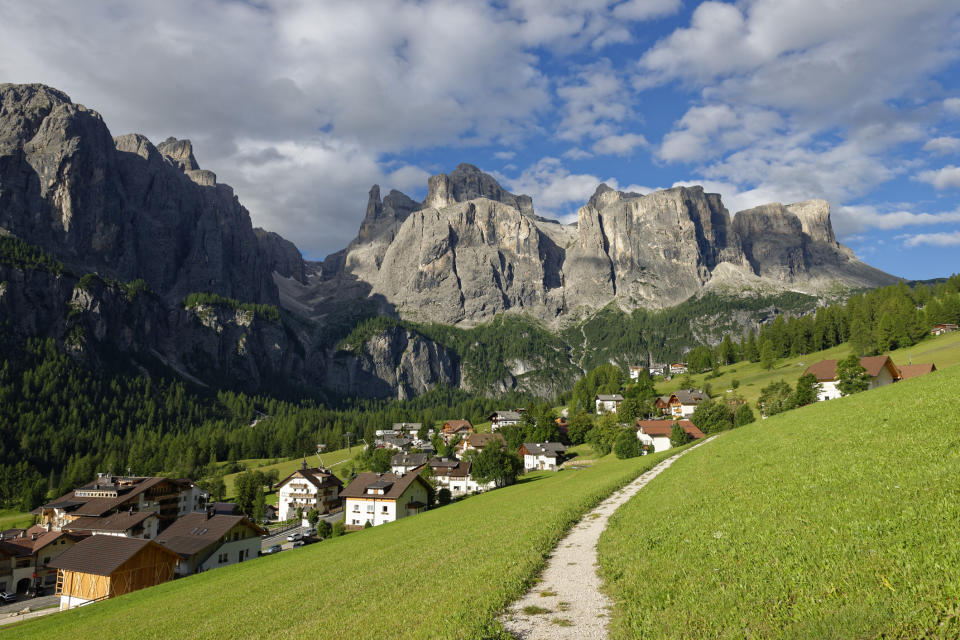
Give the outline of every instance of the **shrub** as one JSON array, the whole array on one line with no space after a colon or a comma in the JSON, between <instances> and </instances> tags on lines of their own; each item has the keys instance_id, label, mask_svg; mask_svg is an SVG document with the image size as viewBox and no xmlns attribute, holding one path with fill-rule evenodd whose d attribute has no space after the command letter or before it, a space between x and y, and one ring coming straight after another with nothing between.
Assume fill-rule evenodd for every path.
<instances>
[{"instance_id":1,"label":"shrub","mask_svg":"<svg viewBox=\"0 0 960 640\"><path fill-rule=\"evenodd\" d=\"M749 405L743 404L738 407L734 413L734 427L739 427L755 422L755 416Z\"/></svg>"},{"instance_id":2,"label":"shrub","mask_svg":"<svg viewBox=\"0 0 960 640\"><path fill-rule=\"evenodd\" d=\"M448 505L451 501L451 493L448 488L444 487L439 490L437 495L438 501L440 505Z\"/></svg>"},{"instance_id":3,"label":"shrub","mask_svg":"<svg viewBox=\"0 0 960 640\"><path fill-rule=\"evenodd\" d=\"M642 445L636 434L631 428L623 431L616 439L613 448L614 452L619 459L634 458L643 454Z\"/></svg>"}]
</instances>

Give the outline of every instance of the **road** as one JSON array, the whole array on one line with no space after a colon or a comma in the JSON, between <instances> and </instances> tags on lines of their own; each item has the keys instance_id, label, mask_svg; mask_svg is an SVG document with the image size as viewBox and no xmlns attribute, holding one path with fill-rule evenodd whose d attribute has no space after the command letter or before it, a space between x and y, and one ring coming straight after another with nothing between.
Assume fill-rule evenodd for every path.
<instances>
[{"instance_id":1,"label":"road","mask_svg":"<svg viewBox=\"0 0 960 640\"><path fill-rule=\"evenodd\" d=\"M284 531L281 533L265 536L261 542L261 552L265 551L273 545L280 544L283 550L285 551L293 548L293 542L286 541L288 536L298 532L302 534L307 530L307 527L300 527ZM326 521L332 524L343 519L343 512L341 511L336 513L324 516L320 519Z\"/></svg>"},{"instance_id":2,"label":"road","mask_svg":"<svg viewBox=\"0 0 960 640\"><path fill-rule=\"evenodd\" d=\"M32 598L27 598L22 594L18 594L16 602L0 606L0 616L21 610L25 608L29 608L33 611L53 606L59 606L60 597L55 595L43 596Z\"/></svg>"}]
</instances>

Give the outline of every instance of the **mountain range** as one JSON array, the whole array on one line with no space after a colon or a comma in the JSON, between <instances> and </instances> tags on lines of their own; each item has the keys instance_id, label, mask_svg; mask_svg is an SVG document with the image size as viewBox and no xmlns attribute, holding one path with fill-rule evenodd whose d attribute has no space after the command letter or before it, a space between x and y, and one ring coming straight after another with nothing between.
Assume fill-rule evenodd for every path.
<instances>
[{"instance_id":1,"label":"mountain range","mask_svg":"<svg viewBox=\"0 0 960 640\"><path fill-rule=\"evenodd\" d=\"M440 384L467 385L457 353L403 323L384 328L355 351L340 349L336 343L363 317L386 315L412 323L437 323L466 328L486 323L499 314L521 314L556 332L605 308L662 309L711 292L733 295L798 291L815 297L894 283L899 280L864 263L834 238L828 202L816 199L789 205L769 204L730 215L719 196L697 187L680 187L644 194L620 192L602 184L579 210L576 223L565 224L536 215L531 197L509 193L492 176L467 163L430 178L424 202L373 185L356 239L321 262L305 261L295 245L277 234L253 227L248 213L230 187L199 166L189 141L170 138L156 145L138 133L113 137L100 115L48 86L1 84L0 89L0 234L37 247L66 266L63 274L0 263L0 319L19 337L52 337L78 357L103 365L118 358L143 369L158 363L200 384L260 389L286 385L350 395L411 396ZM143 295L130 295L129 283L142 280Z\"/></svg>"}]
</instances>

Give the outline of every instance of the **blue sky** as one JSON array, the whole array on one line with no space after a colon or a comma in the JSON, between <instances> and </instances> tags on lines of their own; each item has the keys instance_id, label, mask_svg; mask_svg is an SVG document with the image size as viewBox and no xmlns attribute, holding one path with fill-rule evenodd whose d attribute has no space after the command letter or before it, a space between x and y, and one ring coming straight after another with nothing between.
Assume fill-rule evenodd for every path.
<instances>
[{"instance_id":1,"label":"blue sky","mask_svg":"<svg viewBox=\"0 0 960 640\"><path fill-rule=\"evenodd\" d=\"M496 175L507 188L532 195L537 213L570 221L601 180L615 187L645 192L678 184L700 184L720 194L731 213L765 202L827 198L838 237L867 262L906 278L930 278L957 273L960 227L960 4L947 1L750 0L736 3L659 0L339 1L262 0L257 2L0 2L0 81L47 83L101 113L114 135L140 131L156 142L170 135L193 140L198 161L233 186L257 225L279 232L315 260L346 245L357 231L371 183L423 198L427 177L468 161Z\"/></svg>"}]
</instances>

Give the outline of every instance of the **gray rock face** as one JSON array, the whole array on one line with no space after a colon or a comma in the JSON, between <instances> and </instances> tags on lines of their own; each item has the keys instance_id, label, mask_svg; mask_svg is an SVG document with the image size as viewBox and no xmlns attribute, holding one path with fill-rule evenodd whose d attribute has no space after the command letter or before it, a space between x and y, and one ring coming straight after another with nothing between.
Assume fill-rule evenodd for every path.
<instances>
[{"instance_id":1,"label":"gray rock face","mask_svg":"<svg viewBox=\"0 0 960 640\"><path fill-rule=\"evenodd\" d=\"M761 286L815 293L835 286L868 287L896 282L896 278L865 265L835 241L826 201L814 200L789 205L771 204L730 216L718 194L705 193L702 187L680 187L647 194L623 193L602 185L579 211L576 229L534 216L529 198L508 193L493 178L470 165L460 165L452 174L432 176L422 209L406 197L400 214L392 213L379 200L379 188L373 189L360 235L345 251L333 255L323 264L324 277L334 279L334 285L309 284L294 298L322 302L357 297L377 300L381 310L421 321L476 324L504 311L522 311L551 322L600 308L614 301L623 309L673 306L712 286Z\"/></svg>"},{"instance_id":2,"label":"gray rock face","mask_svg":"<svg viewBox=\"0 0 960 640\"><path fill-rule=\"evenodd\" d=\"M496 180L473 165L462 163L452 173L432 176L428 182L428 195L424 204L427 207L439 209L461 202L482 198L489 199L515 208L524 215L533 216L532 198L525 195L515 195L504 190Z\"/></svg>"},{"instance_id":3,"label":"gray rock face","mask_svg":"<svg viewBox=\"0 0 960 640\"><path fill-rule=\"evenodd\" d=\"M275 233L267 231L261 228L254 228L254 233L257 239L260 251L266 258L268 270L287 278L292 278L302 283L307 283L307 269L301 253L294 244Z\"/></svg>"},{"instance_id":4,"label":"gray rock face","mask_svg":"<svg viewBox=\"0 0 960 640\"><path fill-rule=\"evenodd\" d=\"M420 395L437 385L458 386L460 379L460 367L456 355L433 342L398 326L376 334L364 343L358 353L340 352L335 355L328 370L325 386L343 395L362 395L367 397L404 399Z\"/></svg>"},{"instance_id":5,"label":"gray rock face","mask_svg":"<svg viewBox=\"0 0 960 640\"><path fill-rule=\"evenodd\" d=\"M71 102L65 94L41 85L4 85L0 85L0 228L53 253L78 272L95 272L124 281L142 278L168 301L177 301L194 291L207 291L246 301L276 303L278 296L265 258L261 253L246 210L238 202L229 186L217 184L214 173L199 169L189 141L166 140L160 150L142 136L130 134L113 139L98 113Z\"/></svg>"}]
</instances>

